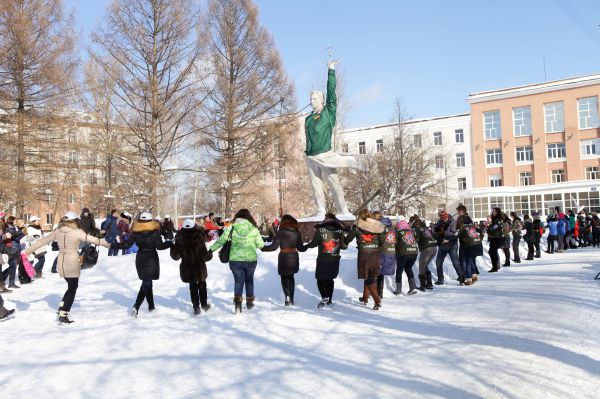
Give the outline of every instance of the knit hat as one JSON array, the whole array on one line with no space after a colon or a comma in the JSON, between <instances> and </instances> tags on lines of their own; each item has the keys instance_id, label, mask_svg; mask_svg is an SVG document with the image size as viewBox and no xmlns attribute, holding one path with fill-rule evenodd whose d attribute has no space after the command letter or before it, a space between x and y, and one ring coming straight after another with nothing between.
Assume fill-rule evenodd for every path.
<instances>
[{"instance_id":1,"label":"knit hat","mask_svg":"<svg viewBox=\"0 0 600 399\"><path fill-rule=\"evenodd\" d=\"M140 216L140 220L145 221L151 221L153 218L151 213L147 212L143 212Z\"/></svg>"},{"instance_id":2,"label":"knit hat","mask_svg":"<svg viewBox=\"0 0 600 399\"><path fill-rule=\"evenodd\" d=\"M77 220L79 216L74 212L72 211L67 211L63 217L64 220Z\"/></svg>"},{"instance_id":3,"label":"knit hat","mask_svg":"<svg viewBox=\"0 0 600 399\"><path fill-rule=\"evenodd\" d=\"M191 219L185 219L182 226L183 229L191 229L195 227L196 226L195 222Z\"/></svg>"},{"instance_id":4,"label":"knit hat","mask_svg":"<svg viewBox=\"0 0 600 399\"><path fill-rule=\"evenodd\" d=\"M40 218L36 216L31 216L29 221L32 223L38 221L40 221Z\"/></svg>"}]
</instances>

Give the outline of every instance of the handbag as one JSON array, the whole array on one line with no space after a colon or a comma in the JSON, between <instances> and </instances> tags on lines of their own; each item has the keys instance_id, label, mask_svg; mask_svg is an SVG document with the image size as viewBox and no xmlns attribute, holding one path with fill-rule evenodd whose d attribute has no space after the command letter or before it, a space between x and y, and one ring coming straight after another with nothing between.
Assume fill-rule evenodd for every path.
<instances>
[{"instance_id":1,"label":"handbag","mask_svg":"<svg viewBox=\"0 0 600 399\"><path fill-rule=\"evenodd\" d=\"M228 263L229 261L230 254L232 243L232 234L234 229L232 225L232 227L229 236L224 244L219 251L219 258L222 263Z\"/></svg>"}]
</instances>

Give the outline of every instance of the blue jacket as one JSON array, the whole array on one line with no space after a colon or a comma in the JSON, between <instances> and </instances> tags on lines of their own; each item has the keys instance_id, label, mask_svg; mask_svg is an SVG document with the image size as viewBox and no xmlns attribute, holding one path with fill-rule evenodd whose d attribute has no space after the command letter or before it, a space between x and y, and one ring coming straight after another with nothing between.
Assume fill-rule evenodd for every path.
<instances>
[{"instance_id":1,"label":"blue jacket","mask_svg":"<svg viewBox=\"0 0 600 399\"><path fill-rule=\"evenodd\" d=\"M559 219L557 223L557 235L566 235L568 223L569 222L565 219Z\"/></svg>"},{"instance_id":2,"label":"blue jacket","mask_svg":"<svg viewBox=\"0 0 600 399\"><path fill-rule=\"evenodd\" d=\"M557 227L558 223L556 220L552 220L547 223L549 231L549 235L557 236Z\"/></svg>"},{"instance_id":3,"label":"blue jacket","mask_svg":"<svg viewBox=\"0 0 600 399\"><path fill-rule=\"evenodd\" d=\"M109 214L101 225L101 229L105 231L105 238L107 242L112 243L116 243L116 238L118 234L119 236L118 222L117 218Z\"/></svg>"}]
</instances>

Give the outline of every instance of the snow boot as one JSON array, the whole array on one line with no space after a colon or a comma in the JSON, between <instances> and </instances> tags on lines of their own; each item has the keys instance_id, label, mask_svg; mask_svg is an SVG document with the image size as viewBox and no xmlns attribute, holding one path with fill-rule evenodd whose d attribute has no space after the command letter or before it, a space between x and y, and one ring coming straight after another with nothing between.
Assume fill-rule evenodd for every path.
<instances>
[{"instance_id":1,"label":"snow boot","mask_svg":"<svg viewBox=\"0 0 600 399\"><path fill-rule=\"evenodd\" d=\"M322 298L322 299L319 303L317 307L320 309L325 307L325 305L327 305L329 301L329 298Z\"/></svg>"},{"instance_id":2,"label":"snow boot","mask_svg":"<svg viewBox=\"0 0 600 399\"><path fill-rule=\"evenodd\" d=\"M409 278L408 283L409 281L409 290L407 294L408 295L413 295L417 294L416 284L415 281L414 276L413 278Z\"/></svg>"},{"instance_id":3,"label":"snow boot","mask_svg":"<svg viewBox=\"0 0 600 399\"><path fill-rule=\"evenodd\" d=\"M250 297L246 297L246 306L248 310L251 310L254 306L255 295Z\"/></svg>"},{"instance_id":4,"label":"snow boot","mask_svg":"<svg viewBox=\"0 0 600 399\"><path fill-rule=\"evenodd\" d=\"M506 259L505 263L501 266L506 267L510 267L510 261L507 257L507 261Z\"/></svg>"},{"instance_id":5,"label":"snow boot","mask_svg":"<svg viewBox=\"0 0 600 399\"><path fill-rule=\"evenodd\" d=\"M363 295L357 299L361 302L366 305L368 304L369 296L369 290L366 284L364 284L363 293Z\"/></svg>"},{"instance_id":6,"label":"snow boot","mask_svg":"<svg viewBox=\"0 0 600 399\"><path fill-rule=\"evenodd\" d=\"M234 311L237 315L237 313L242 313L242 297L240 296L235 296L234 299Z\"/></svg>"},{"instance_id":7,"label":"snow boot","mask_svg":"<svg viewBox=\"0 0 600 399\"><path fill-rule=\"evenodd\" d=\"M500 269L496 267L492 267L492 269L488 270L489 273L498 272L499 270Z\"/></svg>"},{"instance_id":8,"label":"snow boot","mask_svg":"<svg viewBox=\"0 0 600 399\"><path fill-rule=\"evenodd\" d=\"M394 295L401 295L402 291L401 289L402 287L402 282L400 281L396 281L396 288L394 292L393 291Z\"/></svg>"},{"instance_id":9,"label":"snow boot","mask_svg":"<svg viewBox=\"0 0 600 399\"><path fill-rule=\"evenodd\" d=\"M426 275L420 275L418 276L420 285L418 289L423 292L427 291L426 290Z\"/></svg>"},{"instance_id":10,"label":"snow boot","mask_svg":"<svg viewBox=\"0 0 600 399\"><path fill-rule=\"evenodd\" d=\"M62 310L59 312L59 316L58 321L60 324L70 324L74 322L74 321L69 319L68 316L68 312Z\"/></svg>"},{"instance_id":11,"label":"snow boot","mask_svg":"<svg viewBox=\"0 0 600 399\"><path fill-rule=\"evenodd\" d=\"M472 278L466 278L464 282L465 285L469 286L473 284Z\"/></svg>"},{"instance_id":12,"label":"snow boot","mask_svg":"<svg viewBox=\"0 0 600 399\"><path fill-rule=\"evenodd\" d=\"M211 305L209 304L204 304L206 305L202 305L201 307L204 312L207 312L211 307Z\"/></svg>"},{"instance_id":13,"label":"snow boot","mask_svg":"<svg viewBox=\"0 0 600 399\"><path fill-rule=\"evenodd\" d=\"M15 309L8 310L2 306L1 308L0 306L0 321L3 321L10 317L15 311Z\"/></svg>"},{"instance_id":14,"label":"snow boot","mask_svg":"<svg viewBox=\"0 0 600 399\"><path fill-rule=\"evenodd\" d=\"M286 296L285 299L285 305L286 307L292 305L292 302L290 297L288 296Z\"/></svg>"},{"instance_id":15,"label":"snow boot","mask_svg":"<svg viewBox=\"0 0 600 399\"><path fill-rule=\"evenodd\" d=\"M35 278L37 279L42 278L42 271L36 271L35 274Z\"/></svg>"},{"instance_id":16,"label":"snow boot","mask_svg":"<svg viewBox=\"0 0 600 399\"><path fill-rule=\"evenodd\" d=\"M473 285L477 280L478 282L478 274L472 274L471 278L472 282Z\"/></svg>"},{"instance_id":17,"label":"snow boot","mask_svg":"<svg viewBox=\"0 0 600 399\"><path fill-rule=\"evenodd\" d=\"M4 281L0 281L0 293L10 293L13 291L6 288Z\"/></svg>"},{"instance_id":18,"label":"snow boot","mask_svg":"<svg viewBox=\"0 0 600 399\"><path fill-rule=\"evenodd\" d=\"M383 275L379 275L377 279L377 290L380 298L383 298L384 282L384 277Z\"/></svg>"},{"instance_id":19,"label":"snow boot","mask_svg":"<svg viewBox=\"0 0 600 399\"><path fill-rule=\"evenodd\" d=\"M195 316L200 315L201 313L200 307L194 307L194 310L193 311Z\"/></svg>"},{"instance_id":20,"label":"snow boot","mask_svg":"<svg viewBox=\"0 0 600 399\"><path fill-rule=\"evenodd\" d=\"M429 290L432 290L433 288L432 277L432 273L429 271L427 271L425 277L426 277L426 281L425 288ZM442 286L443 284L443 279L442 281Z\"/></svg>"}]
</instances>

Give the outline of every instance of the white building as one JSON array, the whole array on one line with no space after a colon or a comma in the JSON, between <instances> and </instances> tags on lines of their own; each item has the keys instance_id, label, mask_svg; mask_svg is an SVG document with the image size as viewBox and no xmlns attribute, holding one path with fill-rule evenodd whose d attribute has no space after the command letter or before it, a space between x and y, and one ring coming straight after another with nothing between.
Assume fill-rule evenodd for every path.
<instances>
[{"instance_id":1,"label":"white building","mask_svg":"<svg viewBox=\"0 0 600 399\"><path fill-rule=\"evenodd\" d=\"M447 208L452 209L459 203L463 193L472 188L472 176L470 114L454 115L404 121L405 132L411 136L415 144L432 150L432 155L436 157L436 173L439 179L446 181L445 187L441 188L440 197L444 199L444 203L438 204L438 208ZM344 130L338 134L338 151L359 155L371 153L382 152L385 147L393 145L398 132L397 123L385 124Z\"/></svg>"}]
</instances>

